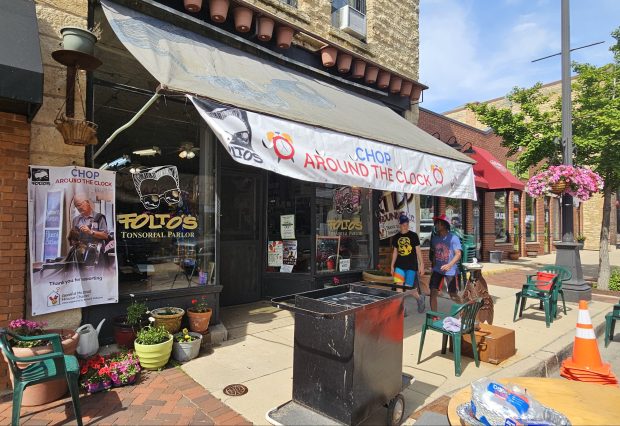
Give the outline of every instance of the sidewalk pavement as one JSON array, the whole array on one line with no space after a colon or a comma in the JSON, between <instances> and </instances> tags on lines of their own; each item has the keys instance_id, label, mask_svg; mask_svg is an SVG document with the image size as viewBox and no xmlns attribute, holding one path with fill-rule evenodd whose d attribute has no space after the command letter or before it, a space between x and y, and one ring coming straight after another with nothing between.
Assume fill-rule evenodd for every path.
<instances>
[{"instance_id":1,"label":"sidewalk pavement","mask_svg":"<svg viewBox=\"0 0 620 426\"><path fill-rule=\"evenodd\" d=\"M416 364L423 316L415 313L405 319L405 334L403 354L403 371L415 376L416 382L403 392L406 402L406 416L437 398L452 393L480 377L547 376L553 373L561 359L569 354L574 338L578 309L577 304L567 303L567 316L561 312L550 328L545 328L544 313L536 308L532 300L522 319L512 322L516 290L524 281L525 273L533 270L520 265L499 264L503 267L485 268L489 290L495 301L495 314L494 325L514 329L516 333L516 355L497 366L485 363L476 368L473 359L463 358L463 376L455 378L453 359L450 353L441 356L441 337L439 333L427 333L422 362ZM229 340L215 348L211 355L193 360L182 366L184 370L213 395L255 424L266 424L265 414L271 409L291 399L292 391L292 374L294 318L289 312L274 308L267 301L253 304L229 308L222 310L222 320L229 331ZM589 306L595 328L601 329L605 314L618 299L596 298ZM233 382L248 386L249 392L244 396L230 397L223 394L222 389ZM439 310L448 311L452 302L447 297L439 300ZM383 421L386 412L377 411L377 417L370 419L369 424ZM414 299L406 298L412 312L416 312Z\"/></svg>"},{"instance_id":2,"label":"sidewalk pavement","mask_svg":"<svg viewBox=\"0 0 620 426\"><path fill-rule=\"evenodd\" d=\"M174 367L158 372L143 372L139 384L117 388L91 395L82 395L80 399L84 425L239 425L250 424L247 420L215 398L180 369ZM43 425L76 424L71 398L69 397L45 405L33 407L21 407L21 425ZM0 398L0 425L7 425L11 423L12 393Z\"/></svg>"}]
</instances>

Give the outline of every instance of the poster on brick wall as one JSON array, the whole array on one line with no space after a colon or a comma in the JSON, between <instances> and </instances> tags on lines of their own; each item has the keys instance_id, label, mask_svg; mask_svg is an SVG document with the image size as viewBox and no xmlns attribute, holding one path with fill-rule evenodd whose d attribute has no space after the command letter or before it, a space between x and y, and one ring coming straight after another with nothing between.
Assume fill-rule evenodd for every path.
<instances>
[{"instance_id":1,"label":"poster on brick wall","mask_svg":"<svg viewBox=\"0 0 620 426\"><path fill-rule=\"evenodd\" d=\"M94 305L118 302L118 271L116 258L115 229L115 172L72 166L68 167L30 166L28 186L29 241L32 315L37 315Z\"/></svg>"}]
</instances>

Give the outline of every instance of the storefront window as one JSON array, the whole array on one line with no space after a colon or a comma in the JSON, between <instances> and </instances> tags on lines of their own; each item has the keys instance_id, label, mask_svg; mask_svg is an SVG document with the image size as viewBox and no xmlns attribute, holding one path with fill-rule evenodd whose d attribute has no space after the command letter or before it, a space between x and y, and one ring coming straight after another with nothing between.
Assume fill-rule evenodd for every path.
<instances>
[{"instance_id":1,"label":"storefront window","mask_svg":"<svg viewBox=\"0 0 620 426\"><path fill-rule=\"evenodd\" d=\"M525 202L525 226L526 242L537 242L536 231L536 199L526 195L524 196Z\"/></svg>"},{"instance_id":2,"label":"storefront window","mask_svg":"<svg viewBox=\"0 0 620 426\"><path fill-rule=\"evenodd\" d=\"M433 228L433 218L435 215L435 197L432 196L420 195L420 231L419 236L421 243L421 247L430 247L430 241Z\"/></svg>"},{"instance_id":3,"label":"storefront window","mask_svg":"<svg viewBox=\"0 0 620 426\"><path fill-rule=\"evenodd\" d=\"M214 284L215 255L214 208L214 136L200 125L198 114L188 109L184 102L169 102L158 104L157 112L147 113L130 128L118 136L95 161L95 166L116 171L116 246L119 274L119 290L121 294L159 291L210 284ZM131 106L143 102L143 97L129 92L95 85L95 120L99 125L100 140L104 140L123 123L135 116Z\"/></svg>"},{"instance_id":4,"label":"storefront window","mask_svg":"<svg viewBox=\"0 0 620 426\"><path fill-rule=\"evenodd\" d=\"M372 211L371 207L372 191L364 188L329 185L318 185L316 189L316 273L342 272L367 269L371 266L372 254Z\"/></svg>"},{"instance_id":5,"label":"storefront window","mask_svg":"<svg viewBox=\"0 0 620 426\"><path fill-rule=\"evenodd\" d=\"M496 242L508 242L508 226L507 203L507 199L508 199L506 191L502 191L498 192L495 192L494 205L495 230Z\"/></svg>"},{"instance_id":6,"label":"storefront window","mask_svg":"<svg viewBox=\"0 0 620 426\"><path fill-rule=\"evenodd\" d=\"M280 272L309 273L311 265L311 203L314 187L311 183L296 180L270 172L268 182L267 228L268 242L268 249L267 272Z\"/></svg>"},{"instance_id":7,"label":"storefront window","mask_svg":"<svg viewBox=\"0 0 620 426\"><path fill-rule=\"evenodd\" d=\"M446 198L446 208L445 213L451 223L452 230L456 230L463 231L464 223L464 201L459 199Z\"/></svg>"}]
</instances>

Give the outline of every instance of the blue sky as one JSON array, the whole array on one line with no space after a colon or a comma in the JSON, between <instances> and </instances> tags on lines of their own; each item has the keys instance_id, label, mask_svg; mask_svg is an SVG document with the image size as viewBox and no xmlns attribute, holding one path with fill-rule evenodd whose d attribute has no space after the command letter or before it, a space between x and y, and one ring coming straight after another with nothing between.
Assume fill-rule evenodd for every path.
<instances>
[{"instance_id":1,"label":"blue sky","mask_svg":"<svg viewBox=\"0 0 620 426\"><path fill-rule=\"evenodd\" d=\"M539 81L545 83L560 80L560 56L533 63L532 60L559 52L561 43L560 12L561 0L420 0L420 81L431 88L424 93L423 107L438 112L444 112L458 107L472 101L482 101L504 96L515 86L528 87ZM570 5L571 13L571 48L600 41L606 43L580 50L571 53L571 60L599 65L611 62L612 56L608 49L612 44L611 32L620 25L620 0L572 0Z\"/></svg>"}]
</instances>

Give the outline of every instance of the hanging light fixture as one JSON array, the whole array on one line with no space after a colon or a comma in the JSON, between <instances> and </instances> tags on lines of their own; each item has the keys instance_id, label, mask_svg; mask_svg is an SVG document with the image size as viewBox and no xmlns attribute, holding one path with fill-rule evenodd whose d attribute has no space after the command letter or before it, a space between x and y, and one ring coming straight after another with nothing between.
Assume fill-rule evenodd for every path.
<instances>
[{"instance_id":1,"label":"hanging light fixture","mask_svg":"<svg viewBox=\"0 0 620 426\"><path fill-rule=\"evenodd\" d=\"M141 165L137 164L133 164L129 169L130 174L136 174L140 172L141 170Z\"/></svg>"},{"instance_id":2,"label":"hanging light fixture","mask_svg":"<svg viewBox=\"0 0 620 426\"><path fill-rule=\"evenodd\" d=\"M180 150L178 154L179 158L184 159L191 159L195 158L196 154L199 149L199 148L195 147L191 144L183 144L180 148Z\"/></svg>"}]
</instances>

